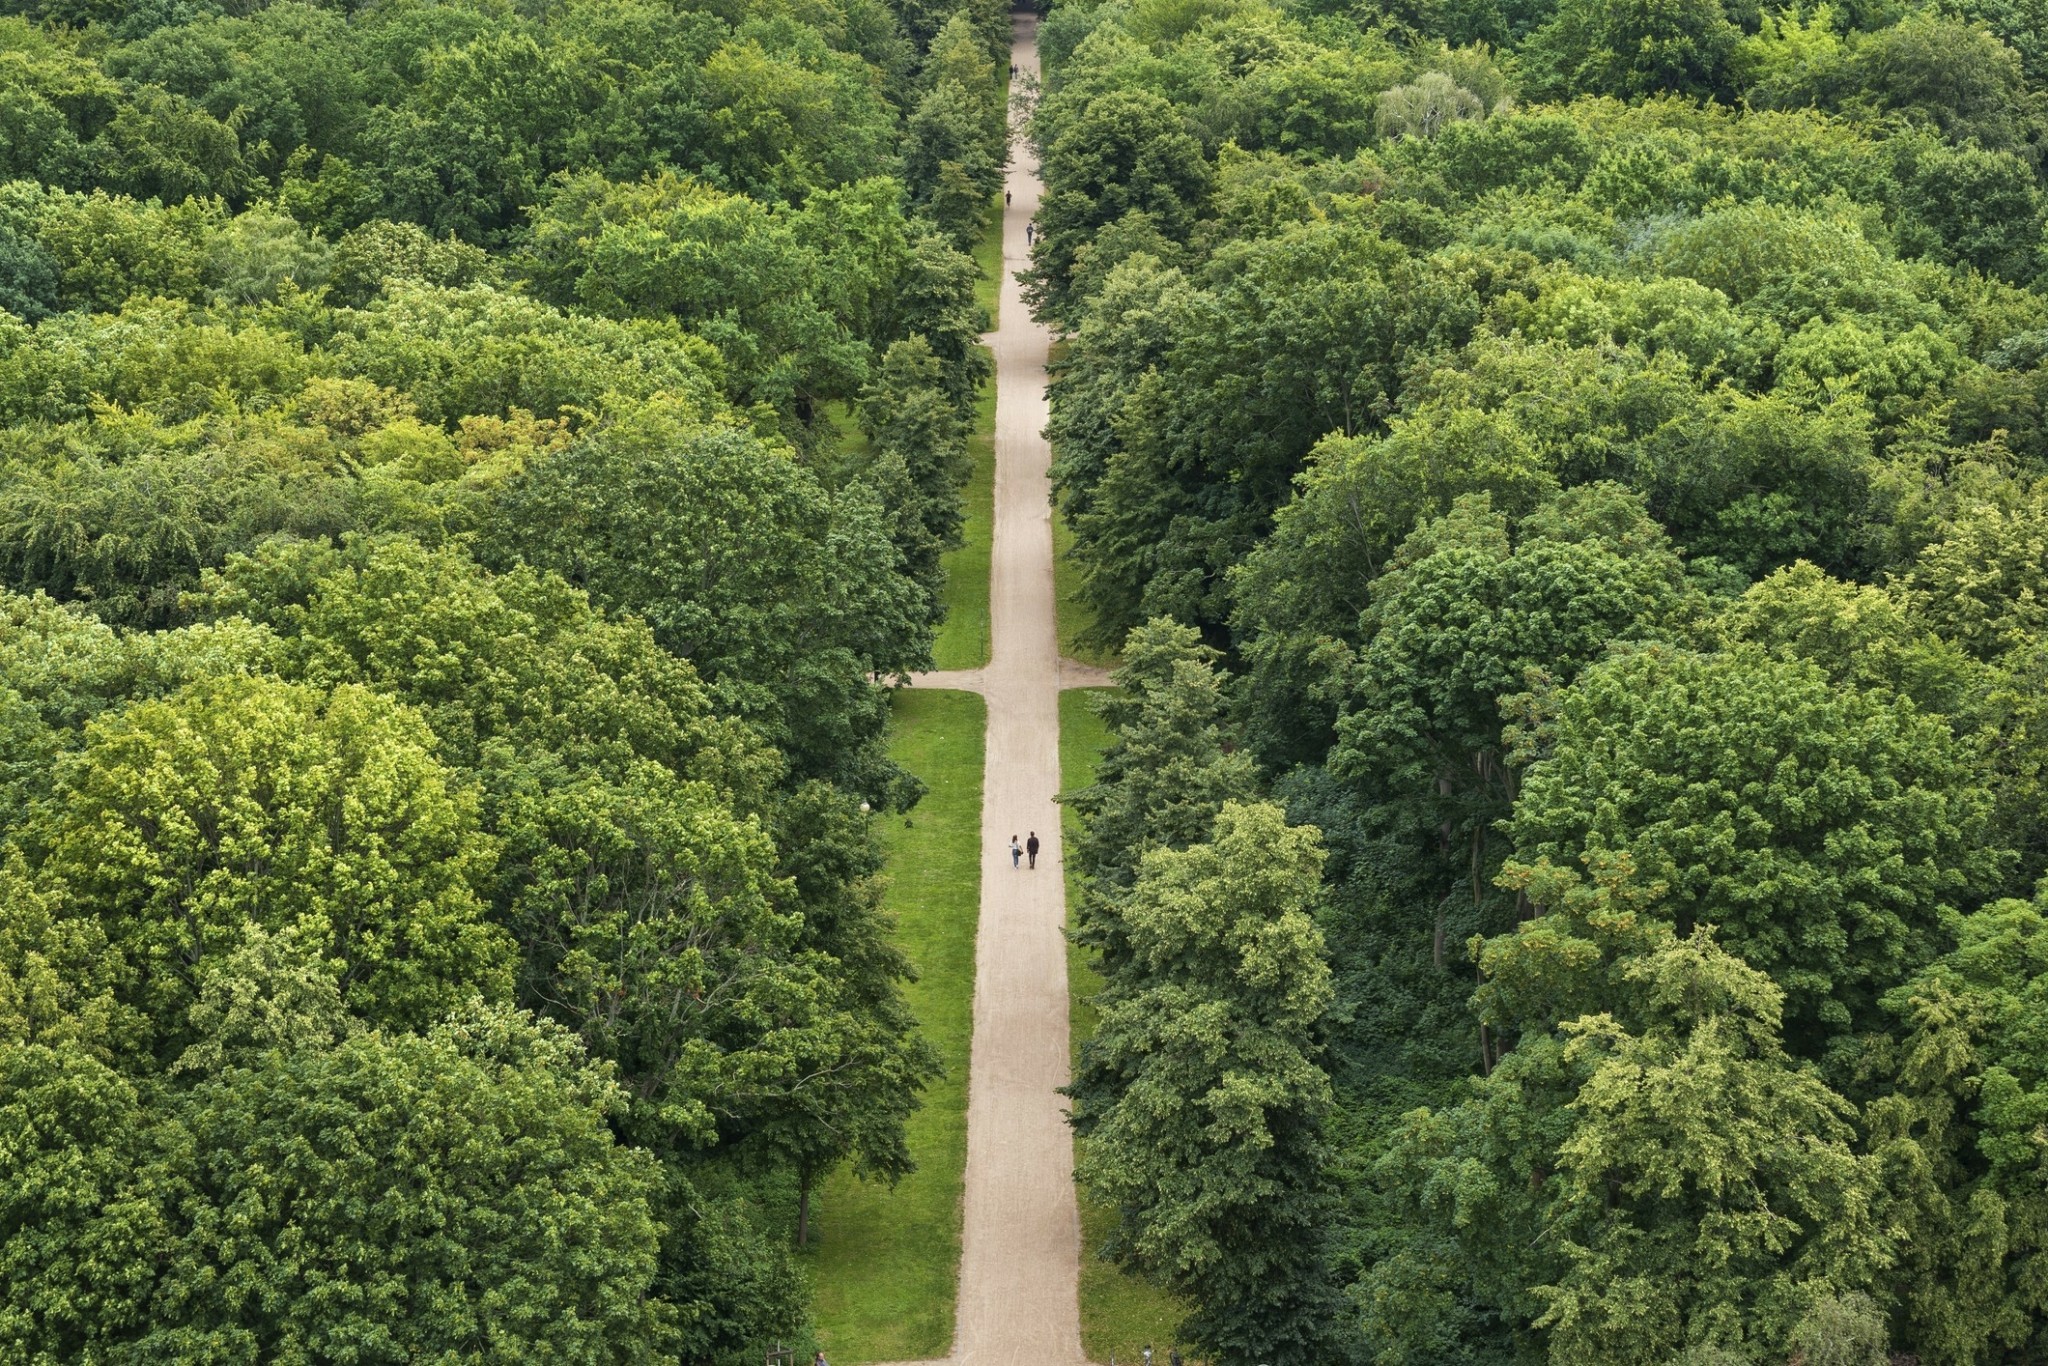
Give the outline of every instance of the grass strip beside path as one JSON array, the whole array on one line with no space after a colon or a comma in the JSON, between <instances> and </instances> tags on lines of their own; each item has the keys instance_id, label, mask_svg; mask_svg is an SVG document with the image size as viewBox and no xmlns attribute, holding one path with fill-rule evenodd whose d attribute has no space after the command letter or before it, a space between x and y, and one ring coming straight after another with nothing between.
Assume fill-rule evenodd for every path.
<instances>
[{"instance_id":1,"label":"grass strip beside path","mask_svg":"<svg viewBox=\"0 0 2048 1366\"><path fill-rule=\"evenodd\" d=\"M993 332L999 324L1000 298L1003 264L1004 205L999 194L991 201L988 219L970 254L978 267L976 297L988 312L989 331Z\"/></svg>"},{"instance_id":2,"label":"grass strip beside path","mask_svg":"<svg viewBox=\"0 0 2048 1366\"><path fill-rule=\"evenodd\" d=\"M1095 626L1096 612L1081 595L1082 569L1071 553L1075 538L1062 511L1055 506L1053 521L1056 607L1059 648L1064 656L1108 669L1119 664L1117 652L1079 643L1081 637Z\"/></svg>"},{"instance_id":3,"label":"grass strip beside path","mask_svg":"<svg viewBox=\"0 0 2048 1366\"><path fill-rule=\"evenodd\" d=\"M1073 555L1075 537L1056 494L1053 509L1054 562L1057 634L1061 653L1082 663L1113 669L1119 662L1119 651L1080 642L1096 625L1097 613L1082 594L1083 570ZM1056 340L1052 348L1050 363L1056 373L1066 351L1068 343Z\"/></svg>"},{"instance_id":4,"label":"grass strip beside path","mask_svg":"<svg viewBox=\"0 0 2048 1366\"><path fill-rule=\"evenodd\" d=\"M963 493L963 545L942 555L946 614L934 641L934 667L941 670L975 669L988 664L990 648L990 581L993 514L995 389L992 376L977 394L973 427L967 444L973 471ZM1002 260L1002 209L998 197L972 254L978 268L977 299L987 308L992 331L996 324Z\"/></svg>"},{"instance_id":5,"label":"grass strip beside path","mask_svg":"<svg viewBox=\"0 0 2048 1366\"><path fill-rule=\"evenodd\" d=\"M1165 1363L1174 1332L1187 1310L1167 1291L1126 1273L1098 1254L1114 1230L1115 1212L1090 1201L1083 1190L1079 1199L1083 1240L1079 1292L1082 1344L1088 1358L1095 1362L1137 1363L1146 1343L1155 1347L1155 1363ZM1060 696L1060 748L1062 788L1069 793L1093 783L1097 762L1110 735L1092 703L1108 689L1074 689ZM1070 1036L1075 1054L1095 1029L1097 1013L1090 1000L1102 984L1085 949L1069 943ZM1079 886L1073 858L1065 859L1070 928L1079 902ZM1079 819L1070 806L1062 808L1063 849L1075 849Z\"/></svg>"},{"instance_id":6,"label":"grass strip beside path","mask_svg":"<svg viewBox=\"0 0 2048 1366\"><path fill-rule=\"evenodd\" d=\"M990 603L993 515L995 390L992 380L983 384L976 401L974 427L967 443L973 471L962 494L964 515L961 546L942 555L946 615L933 642L935 667L942 670L973 669L987 665L990 654Z\"/></svg>"},{"instance_id":7,"label":"grass strip beside path","mask_svg":"<svg viewBox=\"0 0 2048 1366\"><path fill-rule=\"evenodd\" d=\"M809 1265L815 1282L817 1338L836 1364L943 1357L953 1338L961 1237L975 933L978 918L985 705L975 693L923 689L895 694L889 749L892 757L929 785L928 796L907 816L876 817L888 858L888 907L897 919L895 938L921 974L905 991L910 1005L947 1068L908 1123L908 1143L919 1169L894 1186L860 1182L843 1169L826 1182L818 1200Z\"/></svg>"}]
</instances>

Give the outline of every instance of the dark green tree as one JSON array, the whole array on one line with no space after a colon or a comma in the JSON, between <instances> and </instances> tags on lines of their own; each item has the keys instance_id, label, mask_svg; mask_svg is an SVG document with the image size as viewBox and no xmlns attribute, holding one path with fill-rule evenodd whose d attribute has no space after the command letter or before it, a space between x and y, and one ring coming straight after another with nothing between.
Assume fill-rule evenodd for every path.
<instances>
[{"instance_id":1,"label":"dark green tree","mask_svg":"<svg viewBox=\"0 0 2048 1366\"><path fill-rule=\"evenodd\" d=\"M1587 858L1621 855L1666 891L1659 911L1685 936L1698 924L1713 924L1728 951L1771 976L1785 995L1788 1044L1813 1057L1830 1037L1878 1026L1877 998L1947 946L1953 910L1967 906L1976 887L1995 885L2006 856L1981 842L1989 806L1965 753L1943 721L1884 691L1840 686L1811 664L1740 651L1715 656L1649 647L1588 670L1561 696L1544 740L1545 757L1528 770L1510 827L1519 859L1571 869Z\"/></svg>"},{"instance_id":2,"label":"dark green tree","mask_svg":"<svg viewBox=\"0 0 2048 1366\"><path fill-rule=\"evenodd\" d=\"M1184 1331L1218 1361L1240 1363L1305 1356L1320 1349L1331 1307L1323 1267L1323 1118L1329 1103L1329 1082L1318 1061L1330 977L1311 910L1319 892L1322 855L1317 831L1287 826L1277 806L1229 802L1214 821L1212 842L1148 853L1122 912L1133 964L1143 977L1105 991L1089 1063L1073 1089L1075 1126L1087 1139L1076 1175L1092 1196L1118 1211L1110 1255L1180 1291L1195 1306Z\"/></svg>"},{"instance_id":3,"label":"dark green tree","mask_svg":"<svg viewBox=\"0 0 2048 1366\"><path fill-rule=\"evenodd\" d=\"M1192 628L1157 619L1133 631L1126 641L1114 692L1104 693L1098 705L1112 738L1098 765L1095 782L1067 799L1082 819L1073 857L1087 879L1076 937L1096 949L1103 972L1115 980L1131 970L1121 908L1146 853L1156 848L1184 848L1205 838L1226 801L1254 799L1259 788L1255 768L1236 743L1224 678L1217 666L1217 656Z\"/></svg>"},{"instance_id":4,"label":"dark green tree","mask_svg":"<svg viewBox=\"0 0 2048 1366\"><path fill-rule=\"evenodd\" d=\"M1530 703L1516 699L1563 684L1619 641L1659 633L1677 608L1682 584L1681 563L1637 499L1616 486L1601 484L1568 491L1511 525L1482 494L1461 498L1447 515L1416 530L1376 582L1359 626L1363 633L1329 765L1333 774L1357 782L1371 822L1435 855L1441 881L1417 890L1436 904L1434 956L1443 958L1446 907L1455 895L1479 918L1502 853L1490 837L1516 801L1529 737L1506 731L1507 723Z\"/></svg>"},{"instance_id":5,"label":"dark green tree","mask_svg":"<svg viewBox=\"0 0 2048 1366\"><path fill-rule=\"evenodd\" d=\"M1728 65L1741 35L1718 0L1562 0L1548 24L1532 35L1524 48L1538 88L1547 95L1565 97L1580 93L1612 95L1627 98L1673 93L1697 98L1728 95Z\"/></svg>"},{"instance_id":6,"label":"dark green tree","mask_svg":"<svg viewBox=\"0 0 2048 1366\"><path fill-rule=\"evenodd\" d=\"M872 493L857 485L833 494L789 453L737 431L698 427L657 406L608 426L526 472L505 488L488 541L491 555L559 572L602 603L643 616L663 646L692 661L722 707L757 725L805 776L832 775L876 798L893 798L892 779L876 748L887 694L870 680L929 666L929 609L917 587L899 574L899 558Z\"/></svg>"},{"instance_id":7,"label":"dark green tree","mask_svg":"<svg viewBox=\"0 0 2048 1366\"><path fill-rule=\"evenodd\" d=\"M1038 217L1039 233L1033 268L1034 300L1057 317L1071 320L1077 312L1070 286L1079 251L1093 233L1133 212L1146 213L1168 239L1184 239L1205 204L1212 171L1180 112L1160 96L1145 90L1118 90L1097 97L1046 146L1041 171L1046 186Z\"/></svg>"}]
</instances>

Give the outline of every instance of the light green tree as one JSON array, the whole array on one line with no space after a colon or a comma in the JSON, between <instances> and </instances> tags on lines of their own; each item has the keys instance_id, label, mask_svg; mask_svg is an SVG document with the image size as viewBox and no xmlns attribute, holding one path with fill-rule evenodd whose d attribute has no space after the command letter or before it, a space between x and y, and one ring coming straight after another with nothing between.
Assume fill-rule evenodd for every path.
<instances>
[{"instance_id":1,"label":"light green tree","mask_svg":"<svg viewBox=\"0 0 2048 1366\"><path fill-rule=\"evenodd\" d=\"M1354 1287L1368 1335L1385 1360L1412 1360L1432 1342L1521 1341L1563 1359L1612 1364L1688 1360L1687 1350L1766 1360L1789 1352L1821 1303L1877 1288L1898 1250L1879 1161L1857 1149L1856 1109L1783 1048L1781 988L1721 948L1704 926L1678 939L1658 910L1664 886L1642 880L1624 856L1595 859L1587 877L1544 866L1516 871L1512 882L1534 902L1531 919L1481 946L1480 1016L1517 1038L1462 1104L1409 1114L1378 1166L1378 1182L1408 1214L1389 1251Z\"/></svg>"},{"instance_id":2,"label":"light green tree","mask_svg":"<svg viewBox=\"0 0 2048 1366\"><path fill-rule=\"evenodd\" d=\"M474 794L459 791L433 755L433 737L415 713L357 686L324 691L255 677L196 682L166 700L140 702L89 724L84 749L63 763L49 805L17 833L39 881L50 890L60 919L86 919L104 927L117 996L143 1017L147 1048L168 1062L196 1038L190 1015L207 958L233 951L251 926L262 929L322 966L351 1010L367 1020L395 1026L424 1026L475 995L503 1000L510 992L513 946L503 930L488 923L477 889L488 874L495 848L477 829Z\"/></svg>"},{"instance_id":3,"label":"light green tree","mask_svg":"<svg viewBox=\"0 0 2048 1366\"><path fill-rule=\"evenodd\" d=\"M1381 93L1376 116L1377 127L1383 137L1415 137L1433 139L1448 121L1483 118L1488 111L1480 97L1458 85L1451 77L1439 71L1423 72L1413 83L1393 87Z\"/></svg>"},{"instance_id":4,"label":"light green tree","mask_svg":"<svg viewBox=\"0 0 2048 1366\"><path fill-rule=\"evenodd\" d=\"M1562 1062L1578 1083L1569 1104L1570 1128L1546 1180L1544 1217L1558 1260L1553 1282L1533 1287L1551 1351L1574 1362L1617 1363L1654 1360L1691 1342L1753 1343L1769 1354L1795 1345L1804 1307L1814 1298L1867 1287L1890 1257L1875 1162L1854 1152L1853 1108L1785 1054L1778 1040L1778 989L1697 934L1622 967L1644 993L1647 1020L1634 1031L1611 1015L1584 1016L1563 1025Z\"/></svg>"},{"instance_id":5,"label":"light green tree","mask_svg":"<svg viewBox=\"0 0 2048 1366\"><path fill-rule=\"evenodd\" d=\"M1887 1173L1904 1233L1900 1263L1891 1284L1909 1339L1940 1359L1976 1363L2027 1350L2048 1307L2036 1269L2048 1246L2048 1205L2041 1196L2042 1157L2037 1136L2048 1102L2038 1051L2048 1016L2048 906L2038 897L1995 902L1962 920L1957 947L1921 968L1884 999L1898 1026L1874 1059L1893 1089L1870 1105L1871 1146Z\"/></svg>"},{"instance_id":6,"label":"light green tree","mask_svg":"<svg viewBox=\"0 0 2048 1366\"><path fill-rule=\"evenodd\" d=\"M743 726L718 716L689 664L662 650L640 620L606 617L560 579L523 568L492 577L455 550L427 551L410 541L357 539L343 550L279 545L234 561L209 584L208 610L243 612L275 625L283 671L327 686L365 684L392 692L421 711L480 792L479 819L500 850L484 889L493 916L519 943L518 1002L572 1030L593 1057L614 1064L629 1101L616 1122L622 1133L675 1163L733 1152L742 1165L797 1167L805 1188L842 1157L885 1179L909 1169L902 1122L935 1068L899 993L909 969L876 902L872 837L851 796L815 782L786 787L783 762Z\"/></svg>"}]
</instances>

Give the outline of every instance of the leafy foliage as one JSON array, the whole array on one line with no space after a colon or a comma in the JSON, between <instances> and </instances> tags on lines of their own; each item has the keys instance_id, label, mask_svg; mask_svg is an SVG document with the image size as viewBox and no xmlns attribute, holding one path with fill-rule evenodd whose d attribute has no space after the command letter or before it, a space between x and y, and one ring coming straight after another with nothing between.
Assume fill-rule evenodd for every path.
<instances>
[{"instance_id":1,"label":"leafy foliage","mask_svg":"<svg viewBox=\"0 0 2048 1366\"><path fill-rule=\"evenodd\" d=\"M223 1359L730 1361L807 1337L808 1287L789 1246L809 1192L837 1165L888 1182L910 1169L903 1124L938 1067L901 995L912 966L891 942L866 804L906 808L919 794L879 747L889 678L926 663L943 596L937 557L958 535L968 419L988 367L971 245L1008 152L998 61L1010 19L994 6L839 0L803 8L652 4L0 4L0 848L0 1356L37 1360ZM915 147L972 170L966 200L912 174ZM869 442L843 435L837 409L858 404Z\"/></svg>"},{"instance_id":2,"label":"leafy foliage","mask_svg":"<svg viewBox=\"0 0 2048 1366\"><path fill-rule=\"evenodd\" d=\"M1149 853L1118 913L1131 962L1102 998L1102 1016L1076 1091L1075 1121L1088 1140L1077 1178L1121 1213L1113 1254L1153 1274L1200 1305L1189 1331L1233 1357L1309 1351L1317 1342L1319 1121L1328 1099L1328 1079L1317 1065L1319 1019L1328 1001L1328 975L1310 908L1319 884L1320 849L1313 829L1288 827L1276 806L1224 803L1209 842Z\"/></svg>"},{"instance_id":3,"label":"leafy foliage","mask_svg":"<svg viewBox=\"0 0 2048 1366\"><path fill-rule=\"evenodd\" d=\"M1616 2L1176 5L1106 0L1058 7L1042 27L1049 74L1032 118L1046 178L1031 297L1068 339L1052 379L1053 478L1102 645L1126 649L1101 782L1076 796L1087 881L1078 933L1103 973L1104 1040L1082 1051L1073 1092L1089 1185L1117 1208L1117 1257L1191 1296L1190 1331L1218 1362L1328 1357L1393 1363L2018 1362L2041 1354L2037 1219L2021 1190L2036 884L2048 868L2041 817L2042 549L2041 25L2020 6L1788 7ZM1170 997L1188 1022L1229 990L1189 988L1183 961L1145 958L1156 867L1181 869L1221 804L1268 799L1325 850L1311 906L1328 992L1278 1077L1317 1103L1314 1142L1248 1223L1317 1208L1313 1233L1277 1233L1225 1283L1202 1283L1164 1244L1207 1250L1184 1193L1233 1167L1184 1127L1223 1091L1183 1053L1199 1036L1129 1011ZM1261 1309L1284 1304L1303 1316L1271 1338Z\"/></svg>"}]
</instances>

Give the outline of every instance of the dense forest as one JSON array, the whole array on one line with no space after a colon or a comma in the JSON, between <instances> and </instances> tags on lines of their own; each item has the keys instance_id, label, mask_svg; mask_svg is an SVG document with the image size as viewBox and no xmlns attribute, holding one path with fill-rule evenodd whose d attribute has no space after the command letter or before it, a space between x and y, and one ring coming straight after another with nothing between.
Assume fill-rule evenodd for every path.
<instances>
[{"instance_id":1,"label":"dense forest","mask_svg":"<svg viewBox=\"0 0 2048 1366\"><path fill-rule=\"evenodd\" d=\"M1050 436L1096 645L1121 654L1098 781L1079 793L1080 938L1106 983L1070 1092L1084 1188L1116 1217L1104 1255L1178 1293L1191 1346L1221 1366L2025 1366L2048 1358L2048 9L2014 0L1056 0L1030 126L1046 179L1028 293L1060 335ZM904 1174L904 1122L938 1065L904 1002L872 823L920 795L883 746L889 678L928 666L986 361L972 259L1005 166L1005 6L967 0L12 0L0 18L0 1362L525 1360L737 1362L808 1331L800 1245L826 1173Z\"/></svg>"},{"instance_id":2,"label":"dense forest","mask_svg":"<svg viewBox=\"0 0 2048 1366\"><path fill-rule=\"evenodd\" d=\"M2048 14L2007 0L1761 6L1744 0L1061 0L1040 28L1048 77L1032 124L1047 182L1030 288L1067 339L1053 378L1055 473L1102 643L1124 651L1099 781L1079 794L1088 885L1079 931L1105 973L1100 1023L1071 1088L1084 1186L1118 1216L1106 1254L1181 1293L1190 1338L1218 1362L1615 1366L2048 1361L2048 333L2042 159L2048 137Z\"/></svg>"},{"instance_id":3,"label":"dense forest","mask_svg":"<svg viewBox=\"0 0 2048 1366\"><path fill-rule=\"evenodd\" d=\"M918 791L881 748L887 677L927 664L938 608L938 552L958 540L972 398L987 368L970 246L988 215L1005 159L1006 6L947 0L374 0L370 3L32 0L0 16L0 1094L0 1361L757 1361L761 1341L804 1339L808 1290L794 1257L815 1182L842 1163L883 1181L906 1169L902 1122L937 1065L903 1003L868 814L904 808Z\"/></svg>"}]
</instances>

